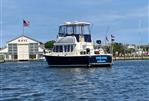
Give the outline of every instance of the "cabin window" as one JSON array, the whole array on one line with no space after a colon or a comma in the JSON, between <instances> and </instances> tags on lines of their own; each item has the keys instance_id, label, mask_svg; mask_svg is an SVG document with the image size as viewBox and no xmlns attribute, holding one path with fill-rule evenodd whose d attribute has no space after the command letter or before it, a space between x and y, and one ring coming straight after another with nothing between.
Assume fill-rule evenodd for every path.
<instances>
[{"instance_id":1,"label":"cabin window","mask_svg":"<svg viewBox=\"0 0 149 101\"><path fill-rule=\"evenodd\" d=\"M58 45L56 47L56 52L63 52L63 50L62 46Z\"/></svg>"},{"instance_id":2,"label":"cabin window","mask_svg":"<svg viewBox=\"0 0 149 101\"><path fill-rule=\"evenodd\" d=\"M67 52L70 52L70 45L68 45Z\"/></svg>"},{"instance_id":3,"label":"cabin window","mask_svg":"<svg viewBox=\"0 0 149 101\"><path fill-rule=\"evenodd\" d=\"M70 49L72 53L73 50L73 45L70 45Z\"/></svg>"},{"instance_id":4,"label":"cabin window","mask_svg":"<svg viewBox=\"0 0 149 101\"><path fill-rule=\"evenodd\" d=\"M53 52L56 52L56 47L53 47Z\"/></svg>"},{"instance_id":5,"label":"cabin window","mask_svg":"<svg viewBox=\"0 0 149 101\"><path fill-rule=\"evenodd\" d=\"M73 34L73 26L69 26L71 27L67 27L67 34Z\"/></svg>"},{"instance_id":6,"label":"cabin window","mask_svg":"<svg viewBox=\"0 0 149 101\"><path fill-rule=\"evenodd\" d=\"M63 46L61 45L56 45L55 47L54 45L53 52L63 52Z\"/></svg>"},{"instance_id":7,"label":"cabin window","mask_svg":"<svg viewBox=\"0 0 149 101\"><path fill-rule=\"evenodd\" d=\"M64 45L64 52L69 52L70 48L69 50L70 46L68 45Z\"/></svg>"},{"instance_id":8,"label":"cabin window","mask_svg":"<svg viewBox=\"0 0 149 101\"><path fill-rule=\"evenodd\" d=\"M75 46L76 45L64 45L64 52L72 52Z\"/></svg>"},{"instance_id":9,"label":"cabin window","mask_svg":"<svg viewBox=\"0 0 149 101\"><path fill-rule=\"evenodd\" d=\"M68 46L64 45L64 52L67 52L67 47Z\"/></svg>"},{"instance_id":10,"label":"cabin window","mask_svg":"<svg viewBox=\"0 0 149 101\"><path fill-rule=\"evenodd\" d=\"M58 52L59 50L57 45L55 48L55 52Z\"/></svg>"},{"instance_id":11,"label":"cabin window","mask_svg":"<svg viewBox=\"0 0 149 101\"><path fill-rule=\"evenodd\" d=\"M63 47L61 46L59 46L59 52L63 52Z\"/></svg>"},{"instance_id":12,"label":"cabin window","mask_svg":"<svg viewBox=\"0 0 149 101\"><path fill-rule=\"evenodd\" d=\"M66 25L63 25L59 27L59 36L64 36L68 34L90 34L90 30L89 25L85 25L81 24L83 25L68 25L70 26Z\"/></svg>"},{"instance_id":13,"label":"cabin window","mask_svg":"<svg viewBox=\"0 0 149 101\"><path fill-rule=\"evenodd\" d=\"M56 45L55 47L54 45L53 52L72 52L75 46L76 45L63 45L65 46L60 45Z\"/></svg>"}]
</instances>

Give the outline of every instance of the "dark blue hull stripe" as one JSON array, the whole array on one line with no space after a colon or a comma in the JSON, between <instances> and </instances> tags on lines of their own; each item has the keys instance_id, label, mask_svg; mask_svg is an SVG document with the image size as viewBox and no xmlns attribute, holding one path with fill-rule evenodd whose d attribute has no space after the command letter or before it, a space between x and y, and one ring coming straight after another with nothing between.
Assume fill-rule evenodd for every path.
<instances>
[{"instance_id":1,"label":"dark blue hull stripe","mask_svg":"<svg viewBox=\"0 0 149 101\"><path fill-rule=\"evenodd\" d=\"M45 56L46 60L47 61L49 66L111 66L112 64L112 56L108 55L96 55L92 56L70 56L72 57L68 56Z\"/></svg>"}]
</instances>

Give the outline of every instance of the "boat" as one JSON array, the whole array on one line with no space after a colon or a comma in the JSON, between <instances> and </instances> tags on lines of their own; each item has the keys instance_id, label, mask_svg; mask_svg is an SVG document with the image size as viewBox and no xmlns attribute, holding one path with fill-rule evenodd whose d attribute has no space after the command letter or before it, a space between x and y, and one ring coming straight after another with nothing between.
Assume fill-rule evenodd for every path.
<instances>
[{"instance_id":1,"label":"boat","mask_svg":"<svg viewBox=\"0 0 149 101\"><path fill-rule=\"evenodd\" d=\"M50 67L64 67L62 66L76 67L80 66L87 67L95 67L93 66L100 67L100 66L104 67L106 66L111 67L113 63L112 59L112 55L107 53L103 52L103 49L95 49L94 47L94 43L91 37L91 30L90 28L91 24L87 22L80 22L76 21L74 22L66 22L63 24L59 26L59 30L56 41L55 40L54 46L51 52L49 53L44 54L45 58L47 62ZM100 44L100 40L99 40L96 42Z\"/></svg>"}]
</instances>

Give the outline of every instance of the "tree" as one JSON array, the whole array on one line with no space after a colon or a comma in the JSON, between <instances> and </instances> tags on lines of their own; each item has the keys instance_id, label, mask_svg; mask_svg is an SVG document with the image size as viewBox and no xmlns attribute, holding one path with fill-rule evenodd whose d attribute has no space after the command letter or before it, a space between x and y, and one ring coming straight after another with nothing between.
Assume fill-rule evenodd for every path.
<instances>
[{"instance_id":1,"label":"tree","mask_svg":"<svg viewBox=\"0 0 149 101\"><path fill-rule=\"evenodd\" d=\"M136 51L135 50L134 48L130 48L126 50L129 52L127 53L131 53L130 54Z\"/></svg>"},{"instance_id":2,"label":"tree","mask_svg":"<svg viewBox=\"0 0 149 101\"><path fill-rule=\"evenodd\" d=\"M118 53L118 57L120 54L124 54L125 52L125 48L122 43L114 43L112 44L113 50L113 54L115 57L116 53L117 51Z\"/></svg>"},{"instance_id":3,"label":"tree","mask_svg":"<svg viewBox=\"0 0 149 101\"><path fill-rule=\"evenodd\" d=\"M110 46L104 46L104 49L106 53L110 53Z\"/></svg>"},{"instance_id":4,"label":"tree","mask_svg":"<svg viewBox=\"0 0 149 101\"><path fill-rule=\"evenodd\" d=\"M51 40L49 41L44 44L45 48L51 49L51 47L52 49L55 42L54 40Z\"/></svg>"},{"instance_id":5,"label":"tree","mask_svg":"<svg viewBox=\"0 0 149 101\"><path fill-rule=\"evenodd\" d=\"M143 51L145 51L149 50L149 45L142 45L139 47L143 49Z\"/></svg>"}]
</instances>

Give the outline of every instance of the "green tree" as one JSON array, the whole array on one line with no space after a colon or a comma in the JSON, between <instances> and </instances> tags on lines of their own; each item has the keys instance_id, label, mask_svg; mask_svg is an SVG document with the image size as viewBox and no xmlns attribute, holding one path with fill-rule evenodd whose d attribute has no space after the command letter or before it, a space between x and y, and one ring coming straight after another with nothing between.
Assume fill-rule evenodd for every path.
<instances>
[{"instance_id":1,"label":"green tree","mask_svg":"<svg viewBox=\"0 0 149 101\"><path fill-rule=\"evenodd\" d=\"M44 44L45 48L51 49L51 47L52 49L55 42L54 40L51 40L49 41Z\"/></svg>"},{"instance_id":2,"label":"green tree","mask_svg":"<svg viewBox=\"0 0 149 101\"><path fill-rule=\"evenodd\" d=\"M141 45L140 48L144 50L142 51L146 51L149 50L149 45Z\"/></svg>"},{"instance_id":3,"label":"green tree","mask_svg":"<svg viewBox=\"0 0 149 101\"><path fill-rule=\"evenodd\" d=\"M135 49L134 48L131 48L127 49L128 54L129 53L131 53L135 52Z\"/></svg>"},{"instance_id":4,"label":"green tree","mask_svg":"<svg viewBox=\"0 0 149 101\"><path fill-rule=\"evenodd\" d=\"M104 46L105 51L106 53L110 53L110 46Z\"/></svg>"},{"instance_id":5,"label":"green tree","mask_svg":"<svg viewBox=\"0 0 149 101\"><path fill-rule=\"evenodd\" d=\"M115 57L116 53L117 51L118 53L118 57L121 53L121 55L125 53L125 48L122 43L116 43L116 42L112 44L113 50L113 54Z\"/></svg>"}]
</instances>

